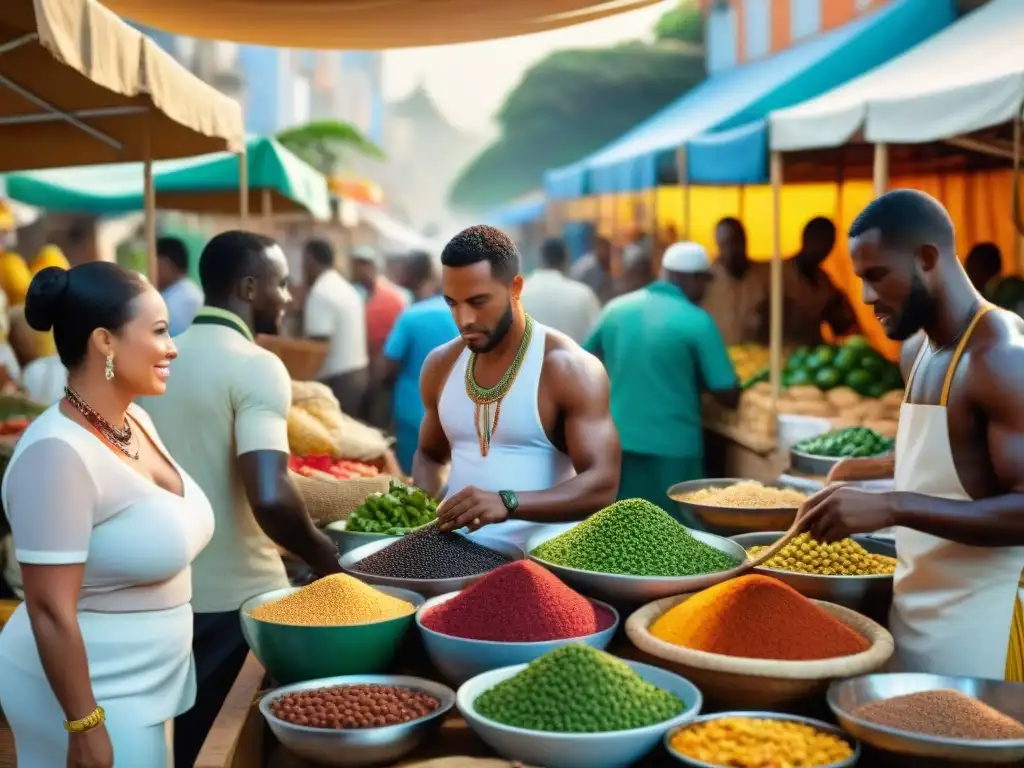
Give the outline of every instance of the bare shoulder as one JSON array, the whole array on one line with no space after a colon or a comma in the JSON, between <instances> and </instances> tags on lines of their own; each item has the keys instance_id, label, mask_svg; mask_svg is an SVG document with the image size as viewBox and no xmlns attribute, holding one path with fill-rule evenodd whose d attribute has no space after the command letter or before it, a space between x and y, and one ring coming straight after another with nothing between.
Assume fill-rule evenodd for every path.
<instances>
[{"instance_id":1,"label":"bare shoulder","mask_svg":"<svg viewBox=\"0 0 1024 768\"><path fill-rule=\"evenodd\" d=\"M602 393L607 396L609 381L604 367L599 359L582 348L579 344L563 333L547 327L545 343L544 374L555 386L557 391L580 394L593 394Z\"/></svg>"},{"instance_id":2,"label":"bare shoulder","mask_svg":"<svg viewBox=\"0 0 1024 768\"><path fill-rule=\"evenodd\" d=\"M926 340L926 335L922 330L907 340L901 345L899 363L904 380L906 380Z\"/></svg>"},{"instance_id":3,"label":"bare shoulder","mask_svg":"<svg viewBox=\"0 0 1024 768\"><path fill-rule=\"evenodd\" d=\"M425 403L436 403L442 389L456 361L466 346L464 341L460 337L436 347L430 352L424 361L420 375L420 391Z\"/></svg>"},{"instance_id":4,"label":"bare shoulder","mask_svg":"<svg viewBox=\"0 0 1024 768\"><path fill-rule=\"evenodd\" d=\"M1024 393L1024 320L1014 313L1000 309L994 309L986 314L976 328L964 359L969 390L977 402L982 403Z\"/></svg>"}]
</instances>

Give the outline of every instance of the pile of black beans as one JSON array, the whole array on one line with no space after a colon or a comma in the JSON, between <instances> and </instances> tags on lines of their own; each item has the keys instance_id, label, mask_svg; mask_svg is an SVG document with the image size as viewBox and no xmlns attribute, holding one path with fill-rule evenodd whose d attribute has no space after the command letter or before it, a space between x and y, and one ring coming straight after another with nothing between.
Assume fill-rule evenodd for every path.
<instances>
[{"instance_id":1,"label":"pile of black beans","mask_svg":"<svg viewBox=\"0 0 1024 768\"><path fill-rule=\"evenodd\" d=\"M352 565L353 571L380 576L411 579L441 579L469 577L492 570L511 561L508 557L501 553L476 543L459 534L442 532L436 524L431 524L408 534L388 546Z\"/></svg>"}]
</instances>

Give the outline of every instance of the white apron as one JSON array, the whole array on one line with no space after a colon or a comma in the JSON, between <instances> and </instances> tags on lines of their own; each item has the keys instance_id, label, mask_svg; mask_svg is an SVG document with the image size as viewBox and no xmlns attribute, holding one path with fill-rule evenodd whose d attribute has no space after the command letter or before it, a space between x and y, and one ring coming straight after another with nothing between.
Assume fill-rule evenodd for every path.
<instances>
[{"instance_id":1,"label":"white apron","mask_svg":"<svg viewBox=\"0 0 1024 768\"><path fill-rule=\"evenodd\" d=\"M1012 620L1024 563L1024 547L987 548L964 545L905 528L897 528L894 533L898 560L894 583L894 599L889 625L896 644L895 664L900 671L974 677L1000 680L1004 678ZM896 445L895 490L955 500L971 500L959 481L949 440L946 404L955 370L976 324L990 307L985 306L978 312L957 347L948 369L939 406L909 403L915 374L928 346L924 345L908 378L905 398L901 407Z\"/></svg>"}]
</instances>

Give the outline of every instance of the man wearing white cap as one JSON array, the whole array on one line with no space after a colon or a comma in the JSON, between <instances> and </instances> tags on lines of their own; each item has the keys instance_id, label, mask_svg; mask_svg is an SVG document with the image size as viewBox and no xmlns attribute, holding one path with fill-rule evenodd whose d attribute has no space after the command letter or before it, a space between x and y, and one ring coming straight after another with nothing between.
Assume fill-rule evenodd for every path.
<instances>
[{"instance_id":1,"label":"man wearing white cap","mask_svg":"<svg viewBox=\"0 0 1024 768\"><path fill-rule=\"evenodd\" d=\"M698 243L680 242L668 248L663 257L660 278L644 288L612 300L604 310L584 347L603 361L611 381L611 413L620 435L623 451L619 498L644 498L663 507L667 506L666 490L674 483L703 477L703 430L701 416L701 391L706 390L727 407L735 407L739 396L737 379L719 329L710 315L699 306L711 278L707 253Z\"/></svg>"}]
</instances>

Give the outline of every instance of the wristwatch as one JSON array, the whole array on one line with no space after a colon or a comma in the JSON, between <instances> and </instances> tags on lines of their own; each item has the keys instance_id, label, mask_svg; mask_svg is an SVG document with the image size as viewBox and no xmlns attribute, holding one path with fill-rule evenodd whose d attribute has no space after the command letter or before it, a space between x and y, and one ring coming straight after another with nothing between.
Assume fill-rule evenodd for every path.
<instances>
[{"instance_id":1,"label":"wristwatch","mask_svg":"<svg viewBox=\"0 0 1024 768\"><path fill-rule=\"evenodd\" d=\"M517 495L514 491L508 490L500 490L498 494L510 517L512 517L518 508L519 504L519 500Z\"/></svg>"}]
</instances>

